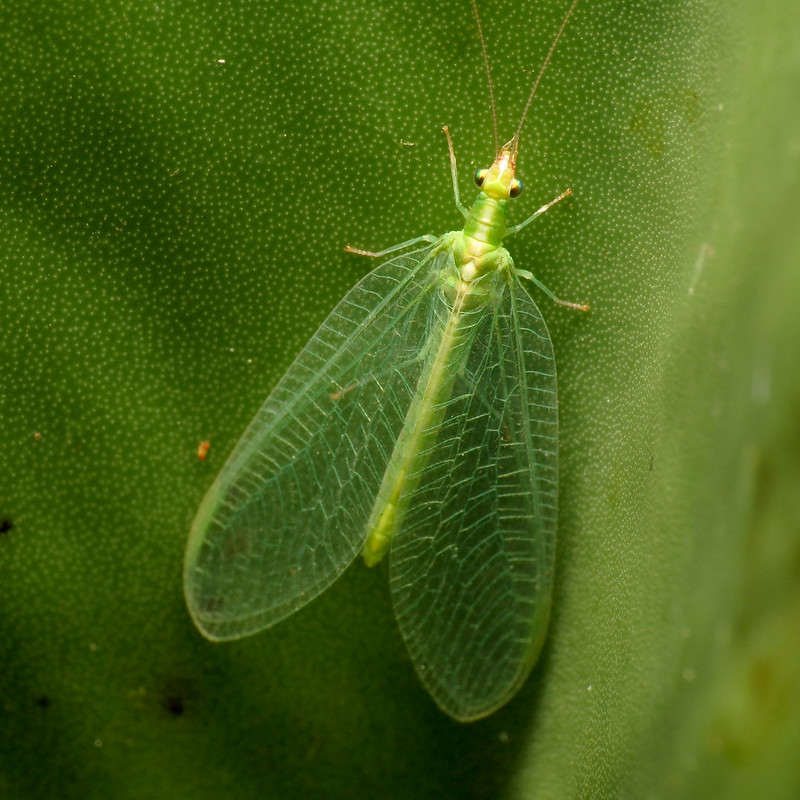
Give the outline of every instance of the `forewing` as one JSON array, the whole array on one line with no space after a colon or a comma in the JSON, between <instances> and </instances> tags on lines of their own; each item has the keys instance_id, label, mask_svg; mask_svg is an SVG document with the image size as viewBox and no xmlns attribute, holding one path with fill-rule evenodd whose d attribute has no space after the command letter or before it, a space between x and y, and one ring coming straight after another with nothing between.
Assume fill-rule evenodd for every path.
<instances>
[{"instance_id":1,"label":"forewing","mask_svg":"<svg viewBox=\"0 0 800 800\"><path fill-rule=\"evenodd\" d=\"M314 598L343 572L363 546L369 514L420 372L419 350L427 323L431 279L443 257L428 247L381 264L343 298L280 380L244 434L206 496L194 521L187 546L184 579L188 607L201 631L211 639L232 639L248 635L276 623Z\"/></svg>"},{"instance_id":2,"label":"forewing","mask_svg":"<svg viewBox=\"0 0 800 800\"><path fill-rule=\"evenodd\" d=\"M557 385L552 344L541 313L522 286L514 279L494 304L486 307L463 375L447 405L441 429L391 552L391 587L396 616L417 673L439 706L458 720L472 720L488 715L508 701L522 684L536 660L547 627L554 561L557 502Z\"/></svg>"}]
</instances>

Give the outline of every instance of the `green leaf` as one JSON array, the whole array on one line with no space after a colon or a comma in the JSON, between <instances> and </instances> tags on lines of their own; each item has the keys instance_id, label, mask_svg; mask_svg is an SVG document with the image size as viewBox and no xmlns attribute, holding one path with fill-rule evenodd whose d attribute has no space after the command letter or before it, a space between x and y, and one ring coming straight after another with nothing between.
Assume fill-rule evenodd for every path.
<instances>
[{"instance_id":1,"label":"green leaf","mask_svg":"<svg viewBox=\"0 0 800 800\"><path fill-rule=\"evenodd\" d=\"M561 514L554 614L545 654L524 689L507 707L481 723L460 726L441 714L417 682L394 623L385 572L356 565L327 594L277 628L239 643L212 645L193 629L182 598L181 567L187 529L206 488L267 393L335 302L370 267L343 246L374 248L456 227L442 124L453 130L465 196L472 171L491 160L493 145L481 56L468 1L360 2L62 3L21 0L0 10L2 113L0 120L0 686L0 796L11 798L643 798L795 798L798 792L800 551L799 327L800 180L798 7L787 0L748 3L582 0L541 86L521 141L519 219L569 186L576 193L509 243L516 261L565 299L592 303L587 315L540 302L555 343L561 390ZM567 8L564 1L485 0L480 7L497 90L500 137L511 136L532 79Z\"/></svg>"}]
</instances>

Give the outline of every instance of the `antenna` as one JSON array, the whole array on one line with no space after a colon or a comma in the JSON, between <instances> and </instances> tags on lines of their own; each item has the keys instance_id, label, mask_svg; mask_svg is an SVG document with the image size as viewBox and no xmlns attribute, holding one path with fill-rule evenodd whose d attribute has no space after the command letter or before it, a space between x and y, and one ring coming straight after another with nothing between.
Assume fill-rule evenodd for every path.
<instances>
[{"instance_id":1,"label":"antenna","mask_svg":"<svg viewBox=\"0 0 800 800\"><path fill-rule=\"evenodd\" d=\"M499 154L499 141L495 99L492 79L490 69L487 49L481 23L477 5L477 0L472 0L472 4L482 50L489 91L494 139L495 154Z\"/></svg>"},{"instance_id":2,"label":"antenna","mask_svg":"<svg viewBox=\"0 0 800 800\"><path fill-rule=\"evenodd\" d=\"M538 86L569 20L577 6L578 0L573 1L563 20L560 28L550 48L537 76L533 85L517 129L511 141L517 142ZM475 4L475 0L473 0L473 5ZM488 69L488 60L487 62L487 71Z\"/></svg>"}]
</instances>

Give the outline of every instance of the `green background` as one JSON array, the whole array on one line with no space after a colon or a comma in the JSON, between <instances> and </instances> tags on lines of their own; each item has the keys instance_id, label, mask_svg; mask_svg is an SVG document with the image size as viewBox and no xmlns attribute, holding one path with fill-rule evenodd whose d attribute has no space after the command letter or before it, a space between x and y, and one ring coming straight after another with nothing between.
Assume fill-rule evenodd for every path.
<instances>
[{"instance_id":1,"label":"green background","mask_svg":"<svg viewBox=\"0 0 800 800\"><path fill-rule=\"evenodd\" d=\"M264 2L23 1L0 8L0 771L0 796L10 798L797 798L800 785L800 313L800 7L792 0L582 1L540 89L521 143L519 173L527 188L515 207L517 220L570 185L575 194L510 242L516 261L566 299L592 303L586 315L538 299L550 326L559 365L561 400L561 509L554 617L544 654L527 685L507 707L483 722L462 726L443 716L418 684L393 621L385 571L356 565L319 600L268 633L232 644L211 645L194 630L183 603L181 568L186 533L203 493L271 387L333 305L371 265L343 250L347 243L373 249L461 224L452 200L442 124L452 127L467 199L471 172L492 160L491 126L479 46L467 0ZM480 6L497 89L501 136L509 136L567 3L554 0L486 0ZM201 440L212 443L205 462L196 457Z\"/></svg>"}]
</instances>

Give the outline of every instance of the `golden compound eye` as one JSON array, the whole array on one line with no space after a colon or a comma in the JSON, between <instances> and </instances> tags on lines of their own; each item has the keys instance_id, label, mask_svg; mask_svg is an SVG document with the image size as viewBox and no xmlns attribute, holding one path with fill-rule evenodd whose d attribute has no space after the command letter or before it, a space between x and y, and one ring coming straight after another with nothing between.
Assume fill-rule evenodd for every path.
<instances>
[{"instance_id":1,"label":"golden compound eye","mask_svg":"<svg viewBox=\"0 0 800 800\"><path fill-rule=\"evenodd\" d=\"M519 196L522 192L524 187L522 182L518 179L514 178L511 183L509 191L509 195L511 198L515 198Z\"/></svg>"},{"instance_id":2,"label":"golden compound eye","mask_svg":"<svg viewBox=\"0 0 800 800\"><path fill-rule=\"evenodd\" d=\"M477 170L474 176L474 181L478 188L481 188L483 184L488 173L488 169L484 168Z\"/></svg>"}]
</instances>

